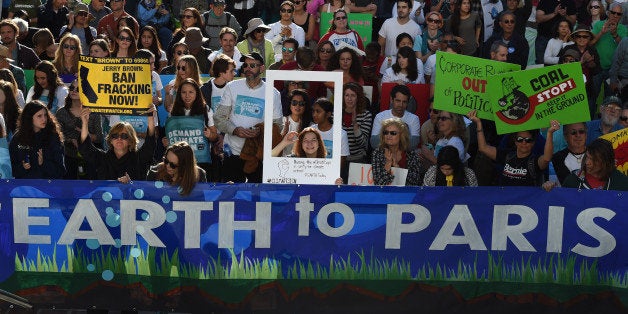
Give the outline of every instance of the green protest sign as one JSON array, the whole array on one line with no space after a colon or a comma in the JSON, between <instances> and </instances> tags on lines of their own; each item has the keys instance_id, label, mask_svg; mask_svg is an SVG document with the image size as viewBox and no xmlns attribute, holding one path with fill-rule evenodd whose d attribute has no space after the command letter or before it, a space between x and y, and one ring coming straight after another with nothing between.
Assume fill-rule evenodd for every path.
<instances>
[{"instance_id":1,"label":"green protest sign","mask_svg":"<svg viewBox=\"0 0 628 314\"><path fill-rule=\"evenodd\" d=\"M360 36L365 47L371 41L372 31L372 15L363 13L348 13L348 24L349 28L356 31ZM333 13L321 13L320 24L320 35L321 37L328 32L330 26L333 18Z\"/></svg>"},{"instance_id":2,"label":"green protest sign","mask_svg":"<svg viewBox=\"0 0 628 314\"><path fill-rule=\"evenodd\" d=\"M491 78L491 85L501 86L495 91L490 93L491 101L495 115L495 121L498 134L502 134L548 127L550 120L557 120L563 124L587 121L589 120L589 112L585 86L580 62L572 63L501 74Z\"/></svg>"},{"instance_id":3,"label":"green protest sign","mask_svg":"<svg viewBox=\"0 0 628 314\"><path fill-rule=\"evenodd\" d=\"M170 144L181 141L185 141L192 147L195 156L198 163L211 163L209 149L210 151L209 143L203 132L205 125L204 116L172 116L167 119L165 127L166 135Z\"/></svg>"},{"instance_id":4,"label":"green protest sign","mask_svg":"<svg viewBox=\"0 0 628 314\"><path fill-rule=\"evenodd\" d=\"M461 114L466 114L473 109L477 110L477 116L483 119L493 120L494 118L490 102L491 78L496 75L506 72L517 71L521 69L519 65L478 58L457 54L449 53L438 51L436 55L434 98L434 108Z\"/></svg>"}]
</instances>

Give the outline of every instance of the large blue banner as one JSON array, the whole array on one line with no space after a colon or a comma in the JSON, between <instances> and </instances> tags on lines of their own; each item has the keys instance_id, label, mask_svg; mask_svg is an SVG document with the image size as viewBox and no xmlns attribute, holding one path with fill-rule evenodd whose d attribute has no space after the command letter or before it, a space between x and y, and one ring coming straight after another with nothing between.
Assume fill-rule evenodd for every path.
<instances>
[{"instance_id":1,"label":"large blue banner","mask_svg":"<svg viewBox=\"0 0 628 314\"><path fill-rule=\"evenodd\" d=\"M130 275L151 276L151 286L161 279L180 286L184 277L202 282L213 279L316 280L346 279L469 282L513 282L533 290L537 283L555 284L567 290L588 285L596 291L613 290L626 305L628 250L627 216L625 194L614 191L595 191L558 188L548 192L535 188L434 188L284 185L198 185L188 197L179 196L177 188L161 182L136 182L126 185L107 181L85 182L67 181L17 180L0 184L0 288L15 292L49 283L43 273L68 274L92 274L94 282L124 280L128 284ZM38 273L38 277L18 282L14 279L28 273ZM69 276L63 289L73 290ZM82 277L79 286L83 287L90 282Z\"/></svg>"}]
</instances>

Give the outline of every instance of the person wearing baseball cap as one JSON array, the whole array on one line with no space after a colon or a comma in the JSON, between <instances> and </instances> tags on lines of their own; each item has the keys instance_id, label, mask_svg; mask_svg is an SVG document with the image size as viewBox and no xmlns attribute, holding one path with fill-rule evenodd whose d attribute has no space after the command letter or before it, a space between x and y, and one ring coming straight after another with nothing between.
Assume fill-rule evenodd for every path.
<instances>
[{"instance_id":1,"label":"person wearing baseball cap","mask_svg":"<svg viewBox=\"0 0 628 314\"><path fill-rule=\"evenodd\" d=\"M266 69L273 63L274 57L274 52L272 42L263 36L270 30L270 27L264 24L263 20L260 18L253 18L248 23L247 28L244 34L245 39L237 44L237 48L241 53L246 54L253 52L257 52L264 57Z\"/></svg>"},{"instance_id":2,"label":"person wearing baseball cap","mask_svg":"<svg viewBox=\"0 0 628 314\"><path fill-rule=\"evenodd\" d=\"M265 69L263 56L256 52L248 53L239 58L242 63L241 73L245 75L245 79L232 81L226 85L221 101L214 117L215 124L220 132L225 133L224 140L224 157L222 171L222 182L261 182L262 167L261 165L251 173L244 173L244 162L240 157L245 140L251 138L258 138L263 135L263 129L255 126L264 122L265 105L273 106L273 122L278 125L282 125L282 109L279 91L273 87L272 91L273 97L272 102L267 103L265 99L266 85L261 76Z\"/></svg>"},{"instance_id":3,"label":"person wearing baseball cap","mask_svg":"<svg viewBox=\"0 0 628 314\"><path fill-rule=\"evenodd\" d=\"M210 39L209 48L213 50L217 50L221 48L220 41L220 34L223 27L229 27L235 31L240 37L242 30L241 25L236 17L231 13L226 11L226 5L225 0L210 0L210 10L203 13L203 20L205 27L205 32Z\"/></svg>"},{"instance_id":4,"label":"person wearing baseball cap","mask_svg":"<svg viewBox=\"0 0 628 314\"><path fill-rule=\"evenodd\" d=\"M68 14L68 24L62 27L59 36L60 38L69 33L73 34L79 37L83 53L89 51L89 45L97 36L97 30L89 25L90 20L94 19L94 16L90 13L87 5L79 2L76 5L73 11Z\"/></svg>"}]
</instances>

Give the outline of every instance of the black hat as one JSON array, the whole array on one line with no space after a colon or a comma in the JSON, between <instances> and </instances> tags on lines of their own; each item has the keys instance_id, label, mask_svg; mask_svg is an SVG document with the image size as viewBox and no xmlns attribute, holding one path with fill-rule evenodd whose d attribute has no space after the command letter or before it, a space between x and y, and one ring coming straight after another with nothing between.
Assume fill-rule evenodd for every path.
<instances>
[{"instance_id":1,"label":"black hat","mask_svg":"<svg viewBox=\"0 0 628 314\"><path fill-rule=\"evenodd\" d=\"M247 58L254 59L260 62L261 62L262 65L264 65L264 59L262 55L261 55L257 52L253 52L248 54L243 54L240 59L240 62L245 62L245 61Z\"/></svg>"}]
</instances>

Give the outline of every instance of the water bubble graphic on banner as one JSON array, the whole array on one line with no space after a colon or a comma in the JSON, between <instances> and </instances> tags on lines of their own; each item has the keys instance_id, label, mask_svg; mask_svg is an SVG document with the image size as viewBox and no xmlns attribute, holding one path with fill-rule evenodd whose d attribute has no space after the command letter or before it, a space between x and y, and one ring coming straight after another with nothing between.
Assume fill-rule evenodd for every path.
<instances>
[{"instance_id":1,"label":"water bubble graphic on banner","mask_svg":"<svg viewBox=\"0 0 628 314\"><path fill-rule=\"evenodd\" d=\"M158 188L163 188L164 184L164 182L162 181L155 181L154 184L155 187Z\"/></svg>"},{"instance_id":2,"label":"water bubble graphic on banner","mask_svg":"<svg viewBox=\"0 0 628 314\"><path fill-rule=\"evenodd\" d=\"M162 202L165 204L171 203L170 202L170 197L168 195L164 195L162 198Z\"/></svg>"},{"instance_id":3,"label":"water bubble graphic on banner","mask_svg":"<svg viewBox=\"0 0 628 314\"><path fill-rule=\"evenodd\" d=\"M113 279L114 275L114 273L110 270L106 270L102 272L102 276L103 280L107 281L111 281Z\"/></svg>"},{"instance_id":4,"label":"water bubble graphic on banner","mask_svg":"<svg viewBox=\"0 0 628 314\"><path fill-rule=\"evenodd\" d=\"M174 223L177 219L177 213L173 211L168 211L166 214L166 221L170 223Z\"/></svg>"},{"instance_id":5,"label":"water bubble graphic on banner","mask_svg":"<svg viewBox=\"0 0 628 314\"><path fill-rule=\"evenodd\" d=\"M130 255L135 258L138 258L141 254L141 250L138 248L132 248L130 251Z\"/></svg>"},{"instance_id":6,"label":"water bubble graphic on banner","mask_svg":"<svg viewBox=\"0 0 628 314\"><path fill-rule=\"evenodd\" d=\"M111 193L109 192L104 192L102 195L102 199L107 202L111 201L113 197Z\"/></svg>"},{"instance_id":7,"label":"water bubble graphic on banner","mask_svg":"<svg viewBox=\"0 0 628 314\"><path fill-rule=\"evenodd\" d=\"M138 189L134 191L134 197L138 199L142 199L144 196L144 191L142 189Z\"/></svg>"},{"instance_id":8,"label":"water bubble graphic on banner","mask_svg":"<svg viewBox=\"0 0 628 314\"><path fill-rule=\"evenodd\" d=\"M116 227L120 226L120 215L119 215L114 212L115 213L109 214L106 217L106 224L111 227Z\"/></svg>"},{"instance_id":9,"label":"water bubble graphic on banner","mask_svg":"<svg viewBox=\"0 0 628 314\"><path fill-rule=\"evenodd\" d=\"M87 239L86 242L87 247L93 250L94 250L101 246L100 245L97 239Z\"/></svg>"},{"instance_id":10,"label":"water bubble graphic on banner","mask_svg":"<svg viewBox=\"0 0 628 314\"><path fill-rule=\"evenodd\" d=\"M106 213L107 215L111 215L115 213L113 208L111 207L107 207L106 209Z\"/></svg>"},{"instance_id":11,"label":"water bubble graphic on banner","mask_svg":"<svg viewBox=\"0 0 628 314\"><path fill-rule=\"evenodd\" d=\"M95 265L91 264L88 264L87 266L87 270L91 272L95 270Z\"/></svg>"}]
</instances>

